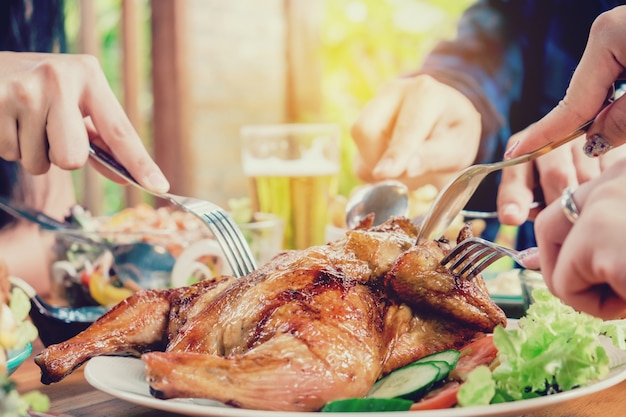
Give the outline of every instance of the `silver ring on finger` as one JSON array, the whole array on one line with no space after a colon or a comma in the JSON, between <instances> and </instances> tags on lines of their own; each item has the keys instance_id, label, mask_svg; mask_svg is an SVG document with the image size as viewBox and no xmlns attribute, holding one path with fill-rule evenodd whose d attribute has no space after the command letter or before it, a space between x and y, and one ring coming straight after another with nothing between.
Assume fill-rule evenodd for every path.
<instances>
[{"instance_id":1,"label":"silver ring on finger","mask_svg":"<svg viewBox=\"0 0 626 417\"><path fill-rule=\"evenodd\" d=\"M560 200L563 211L566 217L572 224L576 222L579 217L580 213L573 199L573 193L574 191L571 186L564 189L564 190Z\"/></svg>"}]
</instances>

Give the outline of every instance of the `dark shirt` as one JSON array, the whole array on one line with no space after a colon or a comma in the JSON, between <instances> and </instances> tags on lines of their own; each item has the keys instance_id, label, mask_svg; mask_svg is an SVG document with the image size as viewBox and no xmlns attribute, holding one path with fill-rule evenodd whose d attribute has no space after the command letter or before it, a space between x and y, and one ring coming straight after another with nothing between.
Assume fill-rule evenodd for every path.
<instances>
[{"instance_id":1,"label":"dark shirt","mask_svg":"<svg viewBox=\"0 0 626 417\"><path fill-rule=\"evenodd\" d=\"M481 114L483 129L477 164L501 160L509 137L542 117L553 108L564 95L572 75L583 53L591 25L598 15L626 2L621 1L571 0L493 0L477 2L464 13L459 24L457 39L440 43L426 59L420 73L426 73L464 92L472 101ZM497 184L501 175L497 173L486 179L466 207L475 210L493 211L496 207ZM528 222L518 230L518 247L523 248L535 245L532 223ZM483 236L493 241L499 228L497 220L489 221Z\"/></svg>"},{"instance_id":2,"label":"dark shirt","mask_svg":"<svg viewBox=\"0 0 626 417\"><path fill-rule=\"evenodd\" d=\"M0 5L0 50L5 51L28 52L50 52L55 51L64 52L66 48L66 40L64 24L63 0L1 0Z\"/></svg>"},{"instance_id":3,"label":"dark shirt","mask_svg":"<svg viewBox=\"0 0 626 417\"><path fill-rule=\"evenodd\" d=\"M63 7L63 0L0 0L0 51L29 52L65 52L66 48ZM19 162L5 160L0 157L0 195L18 200L23 200L29 186L28 175L23 171ZM0 228L13 225L16 220L12 215L0 210Z\"/></svg>"}]
</instances>

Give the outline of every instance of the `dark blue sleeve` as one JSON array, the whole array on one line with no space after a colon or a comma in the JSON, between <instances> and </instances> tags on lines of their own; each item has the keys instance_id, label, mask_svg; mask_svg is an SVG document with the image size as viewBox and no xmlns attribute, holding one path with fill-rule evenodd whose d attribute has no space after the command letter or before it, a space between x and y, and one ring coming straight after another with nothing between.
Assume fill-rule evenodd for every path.
<instances>
[{"instance_id":1,"label":"dark blue sleeve","mask_svg":"<svg viewBox=\"0 0 626 417\"><path fill-rule=\"evenodd\" d=\"M482 116L482 127L481 146L477 161L492 160L502 147L501 140L511 134L508 125L509 112L512 101L518 100L521 93L524 69L524 57L523 50L527 42L524 30L532 26L536 27L537 22L529 23L535 12L535 1L478 1L465 12L459 22L457 35L454 40L440 43L427 57L419 73L431 75L438 80L454 87L465 94L473 103Z\"/></svg>"}]
</instances>

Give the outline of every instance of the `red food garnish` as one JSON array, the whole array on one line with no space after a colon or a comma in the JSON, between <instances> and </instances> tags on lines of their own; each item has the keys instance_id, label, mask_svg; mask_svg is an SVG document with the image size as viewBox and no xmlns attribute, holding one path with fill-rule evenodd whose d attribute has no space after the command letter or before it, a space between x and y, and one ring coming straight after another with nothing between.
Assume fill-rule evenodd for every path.
<instances>
[{"instance_id":1,"label":"red food garnish","mask_svg":"<svg viewBox=\"0 0 626 417\"><path fill-rule=\"evenodd\" d=\"M481 365L485 365L489 366L495 359L497 355L497 349L494 344L492 335L486 335L471 342L461 349L461 354L455 368L450 374L450 379L465 381L468 374L478 366Z\"/></svg>"},{"instance_id":2,"label":"red food garnish","mask_svg":"<svg viewBox=\"0 0 626 417\"><path fill-rule=\"evenodd\" d=\"M411 411L430 410L451 408L457 404L457 394L461 384L457 381L452 381L439 388L430 392L421 400L413 404L410 408Z\"/></svg>"},{"instance_id":3,"label":"red food garnish","mask_svg":"<svg viewBox=\"0 0 626 417\"><path fill-rule=\"evenodd\" d=\"M486 335L471 342L461 349L461 354L454 370L450 373L449 380L445 385L430 392L422 399L411 406L410 410L413 411L443 409L454 407L457 403L457 394L462 383L470 372L480 365L490 365L495 359L497 355L497 349L493 343L493 339L492 335Z\"/></svg>"}]
</instances>

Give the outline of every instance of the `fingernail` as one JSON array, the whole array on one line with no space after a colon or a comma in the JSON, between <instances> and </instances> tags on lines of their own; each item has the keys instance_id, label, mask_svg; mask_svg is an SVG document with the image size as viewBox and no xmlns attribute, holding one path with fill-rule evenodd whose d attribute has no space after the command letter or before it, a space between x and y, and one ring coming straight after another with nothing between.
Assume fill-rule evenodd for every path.
<instances>
[{"instance_id":1,"label":"fingernail","mask_svg":"<svg viewBox=\"0 0 626 417\"><path fill-rule=\"evenodd\" d=\"M520 211L519 207L515 204L507 204L502 207L502 214L508 216L518 217L520 213Z\"/></svg>"},{"instance_id":2,"label":"fingernail","mask_svg":"<svg viewBox=\"0 0 626 417\"><path fill-rule=\"evenodd\" d=\"M422 173L422 169L421 158L417 157L413 157L409 162L407 168L407 175L410 177L415 177L421 174Z\"/></svg>"},{"instance_id":3,"label":"fingernail","mask_svg":"<svg viewBox=\"0 0 626 417\"><path fill-rule=\"evenodd\" d=\"M518 256L522 259L526 259L530 256L538 255L539 251L538 247L530 247L519 252Z\"/></svg>"},{"instance_id":4,"label":"fingernail","mask_svg":"<svg viewBox=\"0 0 626 417\"><path fill-rule=\"evenodd\" d=\"M588 138L583 148L584 153L589 157L598 157L604 154L610 150L612 146L605 138L598 134L595 134Z\"/></svg>"},{"instance_id":5,"label":"fingernail","mask_svg":"<svg viewBox=\"0 0 626 417\"><path fill-rule=\"evenodd\" d=\"M394 168L394 161L391 159L388 158L381 160L374 169L373 173L375 176L382 177L386 177L392 174L392 172Z\"/></svg>"},{"instance_id":6,"label":"fingernail","mask_svg":"<svg viewBox=\"0 0 626 417\"><path fill-rule=\"evenodd\" d=\"M520 142L518 139L508 150L507 149L504 155L504 159L507 160L511 158L511 155L514 150L519 146Z\"/></svg>"},{"instance_id":7,"label":"fingernail","mask_svg":"<svg viewBox=\"0 0 626 417\"><path fill-rule=\"evenodd\" d=\"M536 247L532 247L524 250L519 253L520 258L524 261L525 268L533 270L539 270L541 265L540 266L540 262L539 249Z\"/></svg>"},{"instance_id":8,"label":"fingernail","mask_svg":"<svg viewBox=\"0 0 626 417\"><path fill-rule=\"evenodd\" d=\"M167 180L161 173L157 172L153 172L146 177L146 184L148 188L154 191L161 192L167 192L171 186Z\"/></svg>"}]
</instances>

